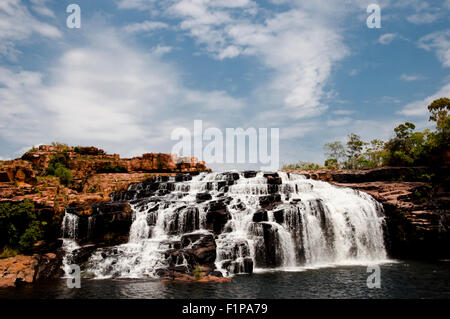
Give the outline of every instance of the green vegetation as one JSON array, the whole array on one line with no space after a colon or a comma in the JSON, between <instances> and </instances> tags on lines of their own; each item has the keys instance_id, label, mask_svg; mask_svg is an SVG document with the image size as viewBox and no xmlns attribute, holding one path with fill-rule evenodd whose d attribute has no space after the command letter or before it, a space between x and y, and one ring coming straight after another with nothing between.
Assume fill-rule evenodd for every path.
<instances>
[{"instance_id":1,"label":"green vegetation","mask_svg":"<svg viewBox=\"0 0 450 319\"><path fill-rule=\"evenodd\" d=\"M434 165L440 161L445 151L449 151L450 137L450 119L449 115L450 103L450 98L442 98L432 102L427 108L430 113L429 120L435 123L436 129L434 132L428 129L421 131L415 131L416 127L413 123L407 122L401 124L394 129L395 136L390 139L386 142L376 139L369 142L365 142L356 134L350 134L345 144L339 141L331 142L324 145L325 154L327 158L324 164L327 169L337 169L341 168L350 169L361 169L374 168L384 166L430 166ZM283 165L283 169L297 169L301 170L310 169L320 169L320 165L312 163L300 162L296 164Z\"/></svg>"},{"instance_id":2,"label":"green vegetation","mask_svg":"<svg viewBox=\"0 0 450 319\"><path fill-rule=\"evenodd\" d=\"M203 278L203 267L198 265L194 268L193 273L193 274L196 280L199 280Z\"/></svg>"},{"instance_id":3,"label":"green vegetation","mask_svg":"<svg viewBox=\"0 0 450 319\"><path fill-rule=\"evenodd\" d=\"M63 151L67 151L69 148L68 144L64 143L56 142L52 142L51 144L52 146L57 148Z\"/></svg>"},{"instance_id":4,"label":"green vegetation","mask_svg":"<svg viewBox=\"0 0 450 319\"><path fill-rule=\"evenodd\" d=\"M300 161L295 164L289 164L283 165L282 169L289 170L315 170L323 168L319 165L311 162L304 162Z\"/></svg>"},{"instance_id":5,"label":"green vegetation","mask_svg":"<svg viewBox=\"0 0 450 319\"><path fill-rule=\"evenodd\" d=\"M74 148L74 152L81 155L87 155L83 148L78 146L77 146L75 147Z\"/></svg>"},{"instance_id":6,"label":"green vegetation","mask_svg":"<svg viewBox=\"0 0 450 319\"><path fill-rule=\"evenodd\" d=\"M107 165L101 168L96 172L101 173L126 173L128 172L126 168L120 165L114 166L112 166L109 162Z\"/></svg>"},{"instance_id":7,"label":"green vegetation","mask_svg":"<svg viewBox=\"0 0 450 319\"><path fill-rule=\"evenodd\" d=\"M47 224L38 220L36 214L34 207L34 204L27 200L22 201L24 202L16 203L0 203L0 258L3 258L13 256L20 252L27 252L32 248L35 242L42 238L43 234L43 227Z\"/></svg>"},{"instance_id":8,"label":"green vegetation","mask_svg":"<svg viewBox=\"0 0 450 319\"><path fill-rule=\"evenodd\" d=\"M324 144L325 154L328 158L325 162L325 167L329 169L336 169L341 168L352 169L373 168L382 166L386 153L384 148L385 144L382 140L374 139L368 143L361 140L361 138L357 135L352 133L348 136L348 140L345 145L338 141Z\"/></svg>"},{"instance_id":9,"label":"green vegetation","mask_svg":"<svg viewBox=\"0 0 450 319\"><path fill-rule=\"evenodd\" d=\"M68 166L70 159L67 151L65 150L54 155L50 161L45 173L48 176L55 176L59 178L61 183L66 186L73 182L73 178L72 173Z\"/></svg>"},{"instance_id":10,"label":"green vegetation","mask_svg":"<svg viewBox=\"0 0 450 319\"><path fill-rule=\"evenodd\" d=\"M14 257L20 253L18 249L14 249L10 248L7 246L6 245L0 253L0 259L5 258Z\"/></svg>"}]
</instances>

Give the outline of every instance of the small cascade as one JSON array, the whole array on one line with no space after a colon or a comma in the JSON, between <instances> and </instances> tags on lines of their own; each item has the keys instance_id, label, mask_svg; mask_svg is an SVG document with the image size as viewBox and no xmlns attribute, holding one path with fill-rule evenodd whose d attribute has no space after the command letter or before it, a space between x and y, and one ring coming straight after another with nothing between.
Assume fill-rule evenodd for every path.
<instances>
[{"instance_id":1,"label":"small cascade","mask_svg":"<svg viewBox=\"0 0 450 319\"><path fill-rule=\"evenodd\" d=\"M73 240L77 238L77 237L79 218L77 215L71 214L66 211L63 218L62 225L62 237L64 238L73 239Z\"/></svg>"},{"instance_id":2,"label":"small cascade","mask_svg":"<svg viewBox=\"0 0 450 319\"><path fill-rule=\"evenodd\" d=\"M62 249L63 249L65 253L62 262L62 267L66 275L70 272L70 267L68 266L72 263L73 253L76 249L80 248L76 241L78 231L79 221L79 217L73 214L68 213L66 209L63 219L61 232L63 239Z\"/></svg>"},{"instance_id":3,"label":"small cascade","mask_svg":"<svg viewBox=\"0 0 450 319\"><path fill-rule=\"evenodd\" d=\"M191 272L201 257L204 264L211 265L227 276L242 273L250 273L255 269L275 268L280 269L293 269L297 267L355 263L371 263L386 260L386 254L383 238L383 227L384 218L382 206L369 195L351 189L339 187L323 182L307 179L303 176L281 172L249 172L236 172L202 173L196 176L162 176L150 181L131 185L127 191L111 195L112 202L129 202L132 210L132 220L127 243L109 247L97 248L84 265L85 272L96 278L139 278L147 276L157 277L166 270L184 270ZM66 212L62 225L63 237L74 243L77 239L78 216ZM88 217L88 238L99 225L95 217ZM215 250L214 258L195 254L197 249L210 251L212 246ZM66 245L68 254L78 247Z\"/></svg>"}]
</instances>

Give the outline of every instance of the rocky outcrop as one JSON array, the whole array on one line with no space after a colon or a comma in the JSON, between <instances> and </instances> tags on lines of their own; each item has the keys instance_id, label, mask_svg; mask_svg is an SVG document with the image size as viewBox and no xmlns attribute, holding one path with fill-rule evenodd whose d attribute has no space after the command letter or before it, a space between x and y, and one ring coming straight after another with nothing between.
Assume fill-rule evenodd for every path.
<instances>
[{"instance_id":1,"label":"rocky outcrop","mask_svg":"<svg viewBox=\"0 0 450 319\"><path fill-rule=\"evenodd\" d=\"M40 220L45 222L44 237L46 244L42 246L38 254L31 256L15 257L7 262L8 267L12 265L17 268L1 268L0 277L9 274L4 282L30 282L31 278L37 278L35 267L42 264L50 250L46 251L46 247L57 242L57 238L61 236L61 225L66 208L80 218L80 243L85 244L92 240L100 247L127 242L129 229L132 219L129 203L110 203L111 195L128 189L129 185L149 180L152 185L155 175L163 181L173 175L178 180L203 171L209 171L204 162L200 162L191 157L179 158L170 154L150 153L129 159L123 158L116 154L111 155L100 149L93 147L71 147L59 144L54 145L42 145L27 152L19 159L7 161L0 161L0 202L21 202L27 199L33 203ZM51 159L58 154L64 154L68 159L67 165L73 176L73 182L64 186L57 177L45 175ZM132 200L133 190L128 193ZM14 272L18 279L14 281Z\"/></svg>"},{"instance_id":2,"label":"rocky outcrop","mask_svg":"<svg viewBox=\"0 0 450 319\"><path fill-rule=\"evenodd\" d=\"M71 147L63 145L49 146L51 145L41 145L38 149L33 149L24 154L21 159L32 163L33 167L41 173L45 171L52 157L59 152L65 152L70 159L69 168L76 173L76 177L82 178L88 175L108 171L133 173L152 172L188 173L190 172L209 171L204 162L198 160L194 157L177 157L176 155L159 153L146 153L139 157L121 159L118 154L106 154L104 150L98 149L94 147Z\"/></svg>"},{"instance_id":3,"label":"rocky outcrop","mask_svg":"<svg viewBox=\"0 0 450 319\"><path fill-rule=\"evenodd\" d=\"M343 170L287 171L304 175L308 178L325 181L338 186L348 187L368 193L383 204L386 217L386 242L388 250L391 256L399 258L450 258L450 252L448 248L450 244L450 194L449 190L450 178L448 173L449 169L445 167L389 167L365 170Z\"/></svg>"},{"instance_id":4,"label":"rocky outcrop","mask_svg":"<svg viewBox=\"0 0 450 319\"><path fill-rule=\"evenodd\" d=\"M4 259L0 259L0 288L14 287L19 285L32 283L38 280L53 279L58 278L61 274L61 257L54 253L47 253L42 255L36 254L29 256L21 255Z\"/></svg>"}]
</instances>

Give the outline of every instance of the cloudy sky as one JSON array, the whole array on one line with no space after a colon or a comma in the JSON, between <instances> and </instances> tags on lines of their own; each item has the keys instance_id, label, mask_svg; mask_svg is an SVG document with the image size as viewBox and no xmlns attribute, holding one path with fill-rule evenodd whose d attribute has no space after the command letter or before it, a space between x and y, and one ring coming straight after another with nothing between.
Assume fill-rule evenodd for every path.
<instances>
[{"instance_id":1,"label":"cloudy sky","mask_svg":"<svg viewBox=\"0 0 450 319\"><path fill-rule=\"evenodd\" d=\"M170 140L171 132L178 127L193 129L194 120L203 120L204 128L280 128L280 158L282 164L299 160L323 162L323 143L344 139L352 131L365 139L390 137L395 126L407 120L412 121L420 128L428 127L426 107L433 99L450 95L450 0L314 0L95 0L0 0L0 159L15 158L30 146L58 141L74 145L95 145L126 157L148 152L170 152L176 142ZM366 6L377 2L382 8L380 29L368 29ZM73 2L81 7L81 29L68 29L66 7Z\"/></svg>"}]
</instances>

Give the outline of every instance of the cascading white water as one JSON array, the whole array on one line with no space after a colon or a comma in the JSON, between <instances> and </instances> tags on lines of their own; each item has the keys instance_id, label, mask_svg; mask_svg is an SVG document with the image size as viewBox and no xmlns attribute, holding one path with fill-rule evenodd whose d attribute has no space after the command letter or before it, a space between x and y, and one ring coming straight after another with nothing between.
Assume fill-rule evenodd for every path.
<instances>
[{"instance_id":1,"label":"cascading white water","mask_svg":"<svg viewBox=\"0 0 450 319\"><path fill-rule=\"evenodd\" d=\"M71 257L72 257L72 252L81 247L76 242L79 221L79 217L75 215L66 213L68 212L66 211L63 218L62 225L62 233L63 241L62 248L65 253L62 262L62 267L66 275L69 273L71 269L69 266Z\"/></svg>"},{"instance_id":2,"label":"cascading white water","mask_svg":"<svg viewBox=\"0 0 450 319\"><path fill-rule=\"evenodd\" d=\"M165 192L158 199L132 205L134 219L130 229L129 243L118 246L98 249L89 260L87 270L96 278L118 277L137 278L145 276L156 276L156 270L169 266L164 253L172 242L179 241L183 234L195 232L208 232L207 215L210 204L222 199L230 218L223 227L223 231L216 233L217 256L215 265L225 274L246 272L246 260L250 259L256 268L273 268L288 269L301 266L319 266L335 264L380 262L386 259L382 227L384 219L381 205L368 195L351 189L338 187L324 182L307 179L303 176L278 172L282 184L270 185L263 171L246 178L243 173L231 173L202 173L188 181L174 183L173 191L166 191L167 185L162 186ZM77 227L67 228L76 221L66 213L63 223L64 231L69 238ZM196 196L208 192L211 197L199 202ZM262 205L261 198L270 196L273 204Z\"/></svg>"}]
</instances>

